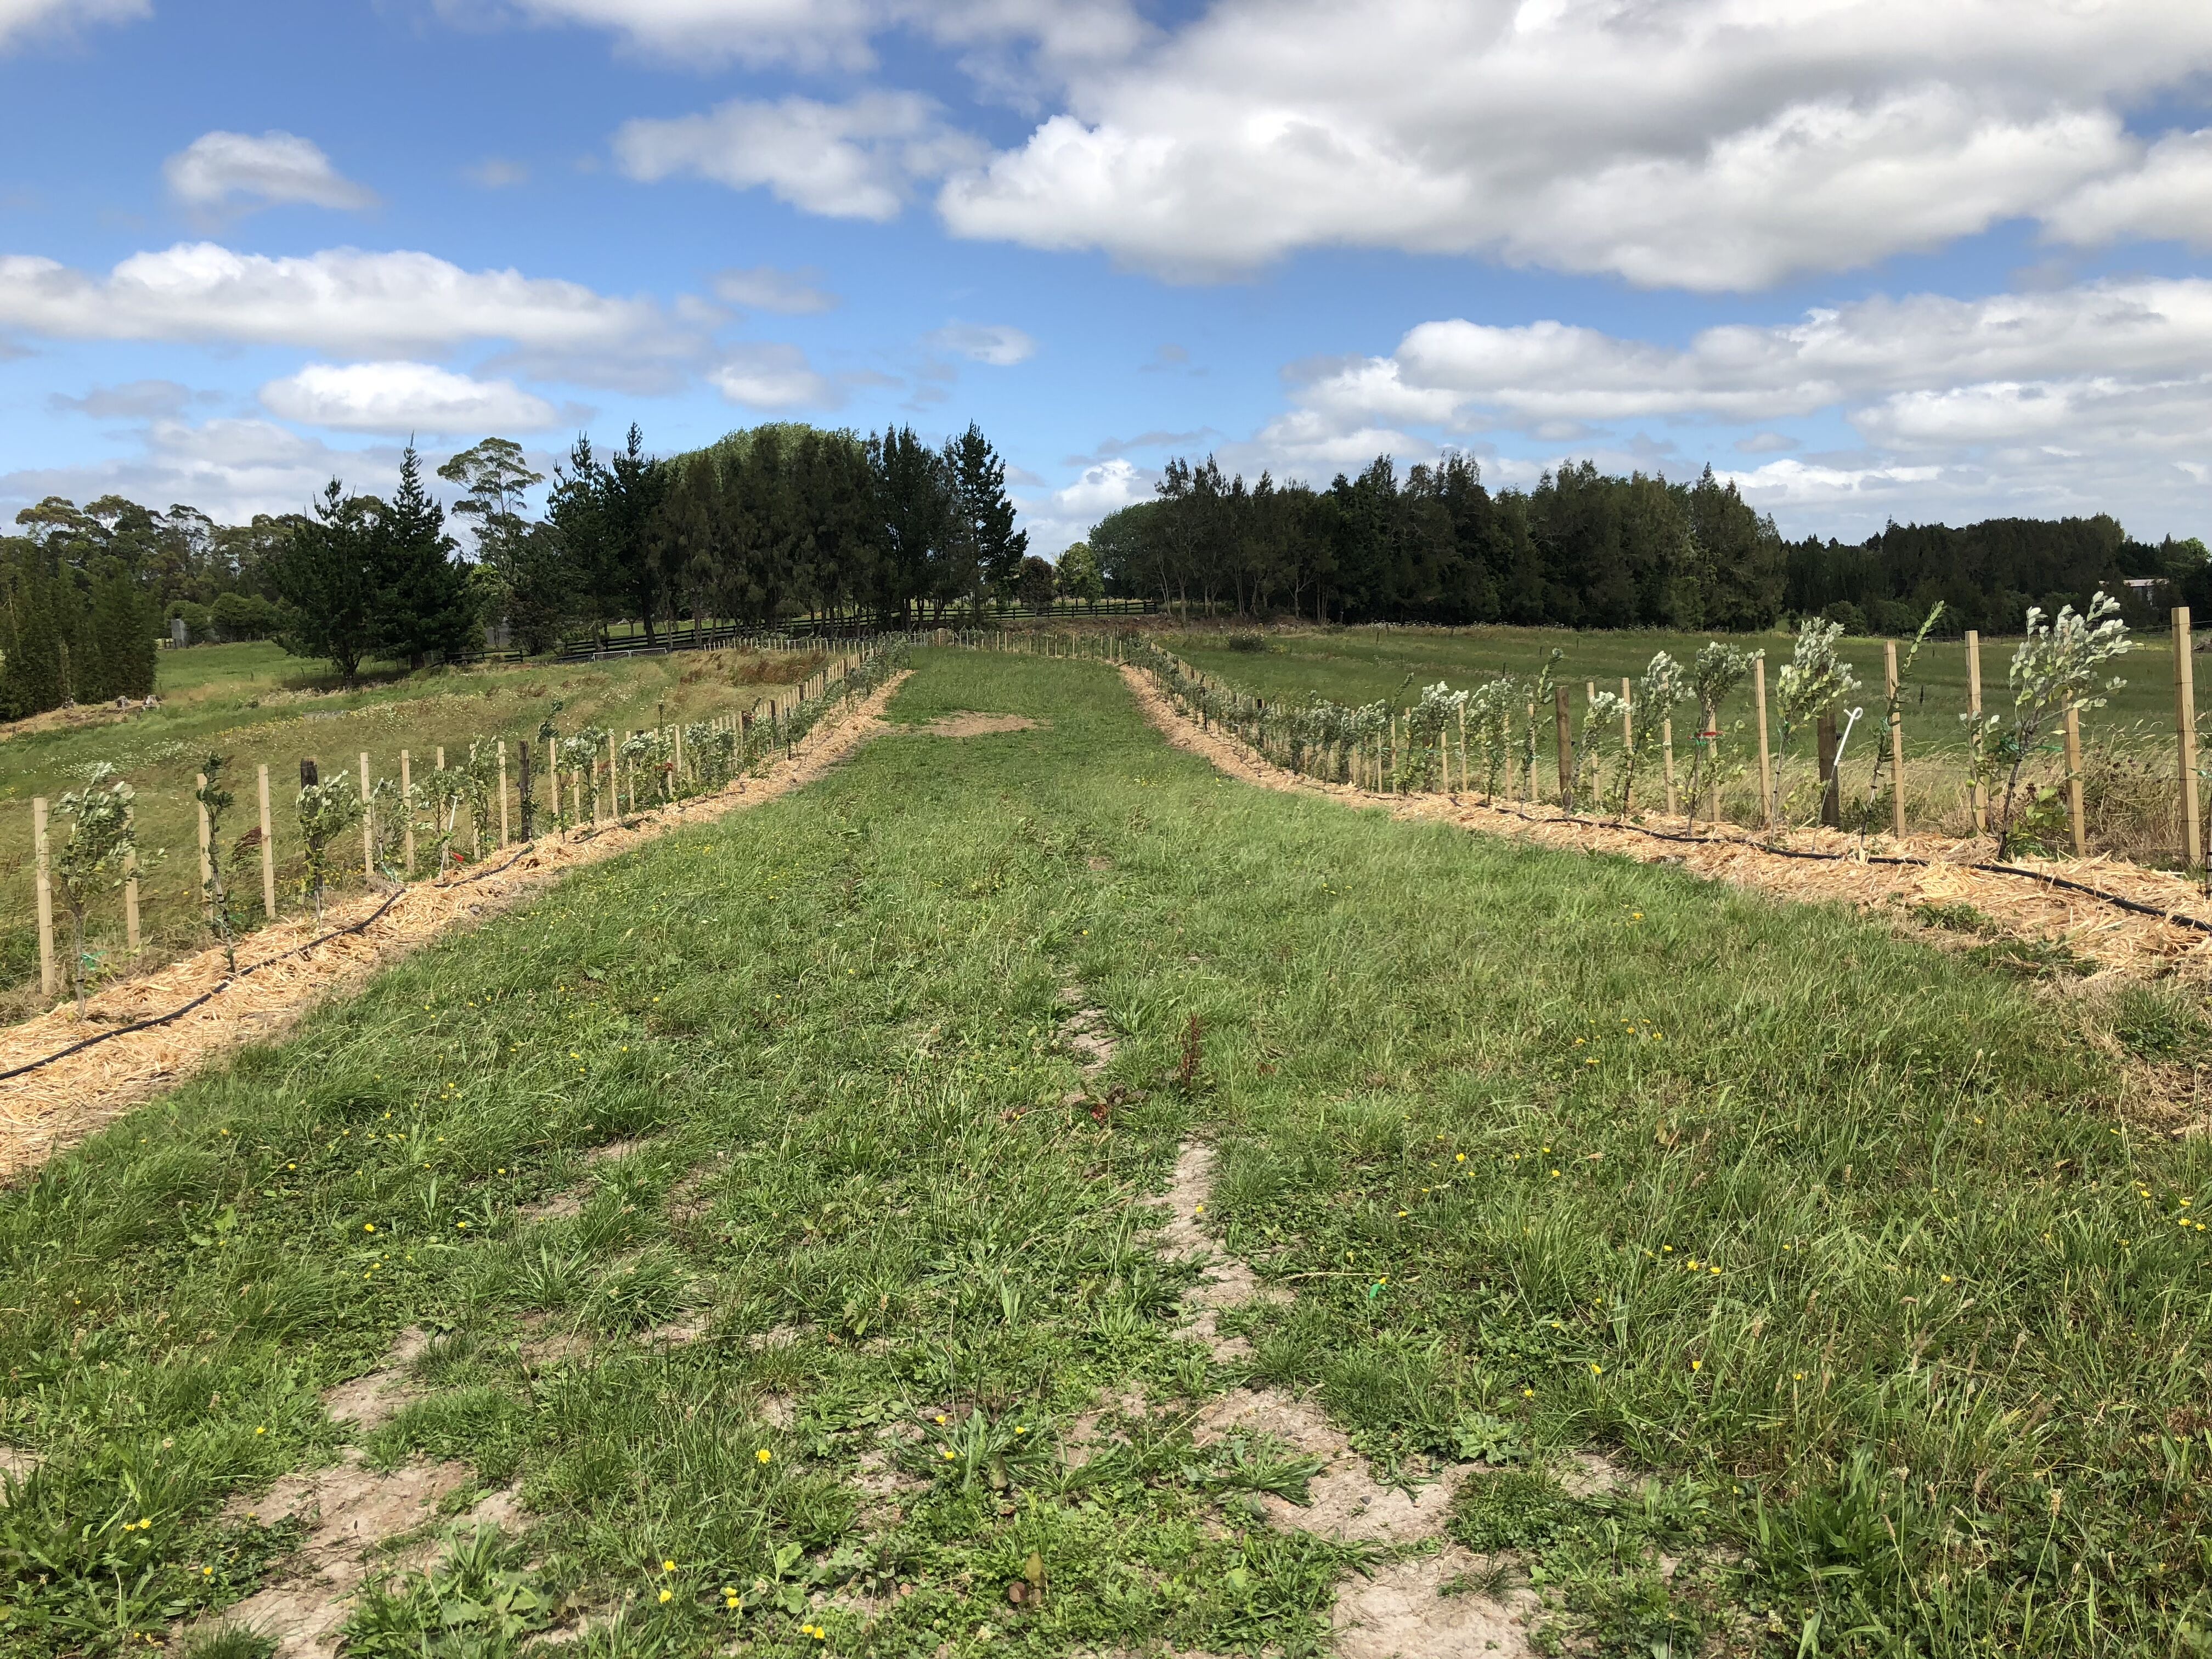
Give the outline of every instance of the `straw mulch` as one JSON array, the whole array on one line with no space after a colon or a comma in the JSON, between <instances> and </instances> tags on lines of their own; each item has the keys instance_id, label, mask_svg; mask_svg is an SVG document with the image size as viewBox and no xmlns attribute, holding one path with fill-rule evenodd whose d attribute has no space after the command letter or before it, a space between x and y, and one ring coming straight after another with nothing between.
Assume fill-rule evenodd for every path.
<instances>
[{"instance_id":1,"label":"straw mulch","mask_svg":"<svg viewBox=\"0 0 2212 1659\"><path fill-rule=\"evenodd\" d=\"M252 934L240 944L239 966L271 963L246 977L229 981L222 951L214 948L94 995L81 1024L70 1002L0 1033L0 1073L56 1053L90 1035L173 1011L206 992L216 995L173 1022L112 1039L0 1085L0 1182L21 1175L228 1051L280 1033L313 1005L447 931L511 908L570 869L606 860L680 826L712 822L727 812L779 797L817 778L883 726L882 714L903 673L841 714L828 717L799 744L793 755L717 793L566 838L550 837L488 859L479 872L409 885L364 929L302 945L375 913L391 895L373 893L328 908L319 927L311 917L283 921Z\"/></svg>"},{"instance_id":2,"label":"straw mulch","mask_svg":"<svg viewBox=\"0 0 2212 1659\"><path fill-rule=\"evenodd\" d=\"M1147 716L1176 745L1201 756L1228 775L1277 790L1327 795L1416 820L1443 820L1474 830L1558 848L1678 866L1692 872L1801 901L1845 902L1909 920L1915 906L1970 906L1997 930L2019 939L2063 945L2104 972L2150 975L2183 971L2212 976L2212 935L2127 911L2022 877L1970 869L1972 863L1995 861L1990 841L1878 837L1864 846L1856 836L1828 830L1792 830L1766 843L1733 826L1699 830L1694 842L1658 839L1616 823L1567 817L1540 803L1481 804L1470 796L1384 794L1305 777L1277 765L1237 738L1206 729L1187 715L1141 671L1127 665L1121 672ZM2078 860L2012 860L2024 869L2045 872L2166 912L2212 922L2212 908L2195 884L2179 876L2100 857ZM1650 829L1686 836L1686 821L1653 814L1638 819ZM1925 866L1885 865L1867 860L1864 852L1927 860ZM1771 848L1842 854L1826 860L1789 857Z\"/></svg>"}]
</instances>

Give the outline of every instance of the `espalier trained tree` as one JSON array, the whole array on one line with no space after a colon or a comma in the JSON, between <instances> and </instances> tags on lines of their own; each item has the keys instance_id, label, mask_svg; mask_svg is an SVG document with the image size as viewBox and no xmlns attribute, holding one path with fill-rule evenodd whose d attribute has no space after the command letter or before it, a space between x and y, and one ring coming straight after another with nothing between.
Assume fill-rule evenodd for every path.
<instances>
[{"instance_id":1,"label":"espalier trained tree","mask_svg":"<svg viewBox=\"0 0 2212 1659\"><path fill-rule=\"evenodd\" d=\"M2008 682L2014 692L2014 708L2008 723L2003 715L1966 716L1974 779L1987 787L2002 774L2005 781L1997 826L1999 858L2009 857L2024 765L2069 708L2081 711L2103 706L2107 694L2124 687L2123 678L2104 678L2104 666L2133 648L2118 601L2099 590L2084 613L2063 605L2056 619L2046 623L2041 607L2031 607L2027 613L2027 631L2008 667Z\"/></svg>"},{"instance_id":2,"label":"espalier trained tree","mask_svg":"<svg viewBox=\"0 0 2212 1659\"><path fill-rule=\"evenodd\" d=\"M71 948L68 957L70 982L80 1021L84 1018L88 975L85 957L86 915L94 899L120 887L130 873L135 846L131 809L135 793L106 762L94 764L85 787L63 794L59 811L67 825L52 860L53 878L71 926Z\"/></svg>"}]
</instances>

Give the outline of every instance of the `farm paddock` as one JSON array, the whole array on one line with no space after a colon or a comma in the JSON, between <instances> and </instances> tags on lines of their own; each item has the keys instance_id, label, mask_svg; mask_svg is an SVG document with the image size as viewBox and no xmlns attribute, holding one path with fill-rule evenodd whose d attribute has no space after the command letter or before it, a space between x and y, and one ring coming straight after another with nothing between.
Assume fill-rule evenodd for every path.
<instances>
[{"instance_id":1,"label":"farm paddock","mask_svg":"<svg viewBox=\"0 0 2212 1659\"><path fill-rule=\"evenodd\" d=\"M2212 1051L2199 996L2166 981L2058 998L2014 967L1944 952L1841 906L1784 904L1662 867L1533 847L1243 785L1164 744L1102 664L925 650L878 738L809 788L574 873L536 902L422 951L301 1026L120 1120L0 1200L7 1505L0 1510L0 1654L119 1652L161 1643L246 1654L280 1629L292 1651L854 1654L1421 1653L2188 1654L2207 1631L2204 1143L2159 1116Z\"/></svg>"}]
</instances>

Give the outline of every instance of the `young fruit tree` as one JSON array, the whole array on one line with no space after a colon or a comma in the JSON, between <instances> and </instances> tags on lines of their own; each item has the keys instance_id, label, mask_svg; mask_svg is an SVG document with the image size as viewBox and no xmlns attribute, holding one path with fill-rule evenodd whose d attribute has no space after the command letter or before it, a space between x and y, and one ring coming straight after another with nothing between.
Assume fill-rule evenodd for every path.
<instances>
[{"instance_id":1,"label":"young fruit tree","mask_svg":"<svg viewBox=\"0 0 2212 1659\"><path fill-rule=\"evenodd\" d=\"M1987 787L2001 775L2005 781L1997 830L1999 859L2010 857L2024 764L2070 707L2079 712L2103 706L2108 694L2125 686L2121 678L2103 678L2104 666L2133 648L2117 600L2099 590L2084 613L2063 605L2054 621L2046 622L2041 607L2031 607L2027 613L2027 631L2008 667L2008 682L2014 693L2014 708L2008 724L2003 715L1966 716L1974 779Z\"/></svg>"},{"instance_id":2,"label":"young fruit tree","mask_svg":"<svg viewBox=\"0 0 2212 1659\"><path fill-rule=\"evenodd\" d=\"M362 798L349 774L339 772L325 781L303 786L298 793L297 807L306 852L305 884L314 902L318 924L322 921L330 870L330 852L337 837L360 822L362 808Z\"/></svg>"},{"instance_id":3,"label":"young fruit tree","mask_svg":"<svg viewBox=\"0 0 2212 1659\"><path fill-rule=\"evenodd\" d=\"M119 889L129 875L135 846L131 809L135 793L128 783L114 777L114 767L101 762L94 767L85 787L63 794L59 811L67 825L52 862L53 877L72 930L68 974L79 1020L84 1018L87 981L85 933L87 915L94 899Z\"/></svg>"},{"instance_id":4,"label":"young fruit tree","mask_svg":"<svg viewBox=\"0 0 2212 1659\"><path fill-rule=\"evenodd\" d=\"M1723 702L1750 676L1754 660L1764 652L1749 652L1709 641L1698 652L1690 673L1690 696L1703 711L1704 722L1695 745L1690 787L1691 818L1694 824L1697 801L1701 792L1709 799L1709 819L1717 818L1720 782L1717 716Z\"/></svg>"},{"instance_id":5,"label":"young fruit tree","mask_svg":"<svg viewBox=\"0 0 2212 1659\"><path fill-rule=\"evenodd\" d=\"M202 897L211 932L225 952L227 970L235 974L235 944L241 918L236 911L228 885L223 820L236 798L222 783L229 757L211 752L203 760L194 796L205 815L209 836L204 855Z\"/></svg>"},{"instance_id":6,"label":"young fruit tree","mask_svg":"<svg viewBox=\"0 0 2212 1659\"><path fill-rule=\"evenodd\" d=\"M1780 728L1778 750L1785 758L1794 738L1818 719L1861 688L1851 665L1838 659L1837 647L1844 632L1843 624L1809 617L1802 621L1790 659L1778 672L1776 708ZM1815 806L1828 781L1826 777L1817 777L1814 794Z\"/></svg>"}]
</instances>

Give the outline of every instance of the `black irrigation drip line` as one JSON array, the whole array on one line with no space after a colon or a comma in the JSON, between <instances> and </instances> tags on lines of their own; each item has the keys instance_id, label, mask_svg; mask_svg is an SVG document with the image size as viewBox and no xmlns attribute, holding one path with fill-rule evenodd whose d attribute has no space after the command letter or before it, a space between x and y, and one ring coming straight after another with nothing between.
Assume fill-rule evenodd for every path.
<instances>
[{"instance_id":1,"label":"black irrigation drip line","mask_svg":"<svg viewBox=\"0 0 2212 1659\"><path fill-rule=\"evenodd\" d=\"M1851 861L1927 868L1937 861L1912 856L1868 853L1858 854L1779 848L1753 842L1698 836L1656 830L1640 825L1566 817L1547 819L1491 801L1486 809L1503 812L1530 823L1586 823L1685 845L1737 847L1772 856L1817 861ZM2037 881L2097 900L2124 911L2159 921L2212 936L2212 922L2176 912L2166 910L2063 877L2011 865L1992 862L1974 862L1958 866L1981 872Z\"/></svg>"},{"instance_id":2,"label":"black irrigation drip line","mask_svg":"<svg viewBox=\"0 0 2212 1659\"><path fill-rule=\"evenodd\" d=\"M307 952L336 939L361 933L386 914L410 889L403 886L392 892L372 913L343 927L336 928L291 949L249 964L208 991L167 1012L94 1035L53 1053L0 1073L0 1081L7 1081L111 1040L171 1023L206 1003L246 977L264 968ZM464 878L472 883L510 869L531 848L527 843L513 858L495 868L477 872Z\"/></svg>"}]
</instances>

